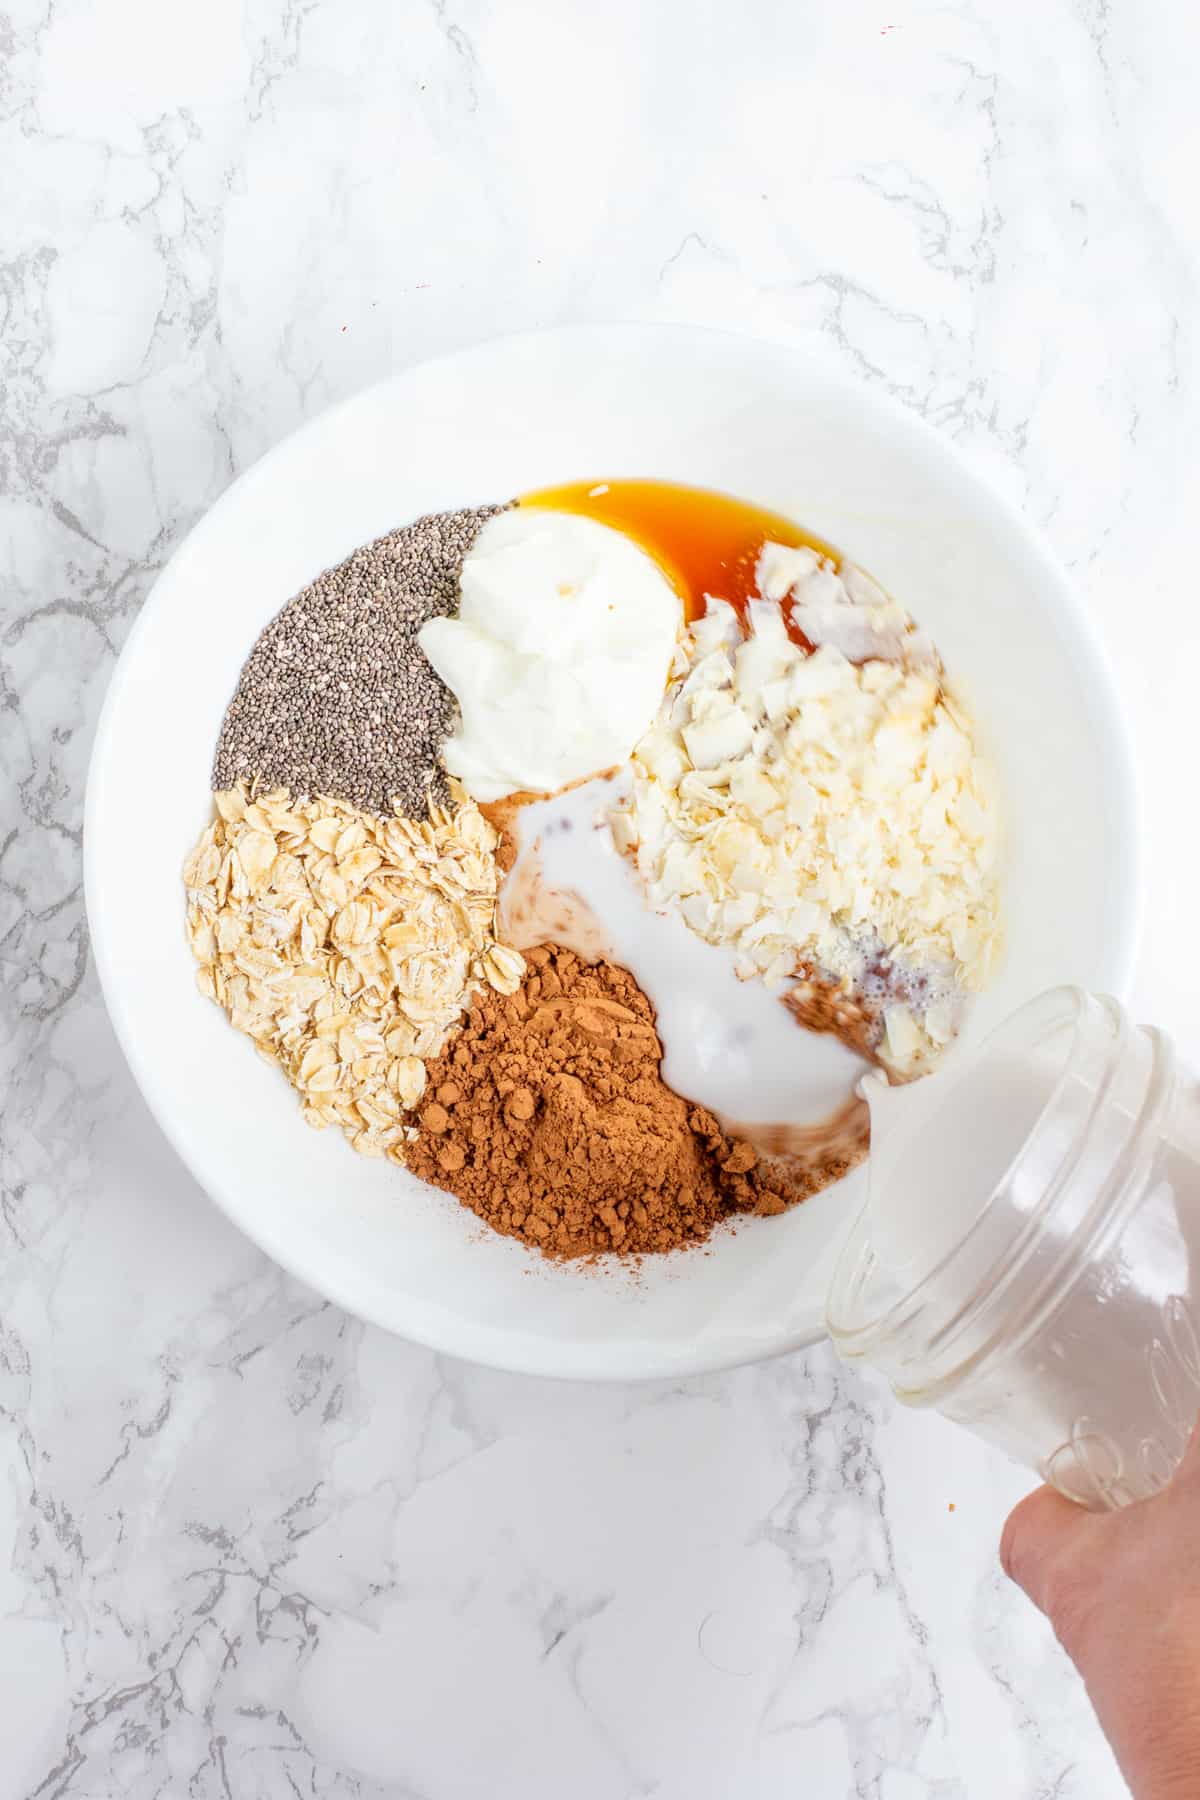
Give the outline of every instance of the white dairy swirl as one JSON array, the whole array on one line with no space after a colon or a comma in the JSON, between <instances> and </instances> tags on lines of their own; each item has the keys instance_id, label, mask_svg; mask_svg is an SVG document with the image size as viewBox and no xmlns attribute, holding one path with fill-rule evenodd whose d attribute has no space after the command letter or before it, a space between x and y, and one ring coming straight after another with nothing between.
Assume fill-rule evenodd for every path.
<instances>
[{"instance_id":1,"label":"white dairy swirl","mask_svg":"<svg viewBox=\"0 0 1200 1800\"><path fill-rule=\"evenodd\" d=\"M603 957L629 970L655 1008L664 1053L662 1072L668 1086L754 1138L754 1126L816 1126L834 1118L845 1106L868 1065L830 1033L813 1033L799 1026L778 995L760 981L738 979L732 952L703 941L686 926L676 911L652 911L634 869L616 850L606 818L628 778L620 774L520 808L514 825L520 856L500 895L499 934L520 949L551 940L593 959Z\"/></svg>"}]
</instances>

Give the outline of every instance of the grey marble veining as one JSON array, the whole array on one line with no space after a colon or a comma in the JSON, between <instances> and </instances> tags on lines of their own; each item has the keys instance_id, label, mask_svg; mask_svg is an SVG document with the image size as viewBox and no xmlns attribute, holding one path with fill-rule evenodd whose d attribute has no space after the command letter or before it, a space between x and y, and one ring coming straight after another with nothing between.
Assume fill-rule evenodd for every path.
<instances>
[{"instance_id":1,"label":"grey marble veining","mask_svg":"<svg viewBox=\"0 0 1200 1800\"><path fill-rule=\"evenodd\" d=\"M1200 854L1181 826L1179 747L1193 710L1197 291L1200 236L1191 192L1200 128L1191 90L1200 26L1172 0L1013 0L1005 7L611 1L601 9L566 0L220 0L185 8L138 0L11 0L0 19L0 593L0 923L5 1097L0 1182L0 1800L268 1796L658 1800L1114 1800L1123 1790L1078 1685L1042 1623L997 1573L994 1544L1024 1477L931 1417L903 1412L838 1368L828 1350L676 1386L563 1388L445 1362L352 1321L276 1271L217 1214L174 1160L125 1073L89 965L79 860L89 739L115 657L157 570L229 480L299 421L399 363L500 330L577 318L674 318L823 341L828 356L925 413L1041 522L1110 637L1143 759L1150 884L1138 1003L1196 1053L1196 977L1174 955L1194 921Z\"/></svg>"}]
</instances>

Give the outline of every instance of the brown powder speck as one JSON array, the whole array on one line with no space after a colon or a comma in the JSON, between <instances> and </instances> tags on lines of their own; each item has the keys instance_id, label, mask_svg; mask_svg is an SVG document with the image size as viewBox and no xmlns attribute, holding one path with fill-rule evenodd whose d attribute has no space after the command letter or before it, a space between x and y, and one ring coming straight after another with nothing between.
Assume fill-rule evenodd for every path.
<instances>
[{"instance_id":1,"label":"brown powder speck","mask_svg":"<svg viewBox=\"0 0 1200 1800\"><path fill-rule=\"evenodd\" d=\"M822 975L809 964L801 964L799 972L800 978L796 985L783 995L783 1002L806 1030L816 1033L831 1033L867 1060L875 1062L882 1033L882 1009L869 1007L861 998L846 992L836 983Z\"/></svg>"},{"instance_id":2,"label":"brown powder speck","mask_svg":"<svg viewBox=\"0 0 1200 1800\"><path fill-rule=\"evenodd\" d=\"M676 1095L660 1078L661 1049L650 1003L627 972L608 963L589 964L565 949L545 947L530 951L524 986L507 999L490 992L477 996L464 1029L429 1067L429 1090L439 1097L421 1113L421 1130L406 1159L414 1173L454 1193L492 1227L555 1256L664 1251L703 1241L718 1221L736 1214L773 1215L843 1173L847 1164L835 1162L817 1171L796 1167L784 1179L777 1163L761 1159L751 1145L726 1137L713 1115Z\"/></svg>"}]
</instances>

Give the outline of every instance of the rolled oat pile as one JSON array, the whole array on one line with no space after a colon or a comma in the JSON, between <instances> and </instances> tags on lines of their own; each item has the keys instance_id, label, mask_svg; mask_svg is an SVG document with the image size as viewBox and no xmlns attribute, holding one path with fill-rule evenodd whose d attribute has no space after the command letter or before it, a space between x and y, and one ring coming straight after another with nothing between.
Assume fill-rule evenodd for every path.
<instances>
[{"instance_id":1,"label":"rolled oat pile","mask_svg":"<svg viewBox=\"0 0 1200 1800\"><path fill-rule=\"evenodd\" d=\"M486 985L505 995L517 989L524 970L523 958L495 941L496 833L459 790L448 807L433 807L427 820L383 818L327 798L292 804L285 789L254 796L241 786L215 795L216 813L185 865L189 940L199 965L197 982L270 1061L277 1062L304 1099L304 1117L316 1128L337 1124L360 1153L399 1156L411 1129L406 1116L425 1092L425 1060L437 1055L459 1023L473 992Z\"/></svg>"}]
</instances>

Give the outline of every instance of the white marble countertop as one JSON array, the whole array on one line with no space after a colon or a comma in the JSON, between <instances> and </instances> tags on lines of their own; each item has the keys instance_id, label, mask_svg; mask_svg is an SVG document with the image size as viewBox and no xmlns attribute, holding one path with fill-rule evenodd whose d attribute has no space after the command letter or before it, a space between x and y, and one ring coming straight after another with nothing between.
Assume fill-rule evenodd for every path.
<instances>
[{"instance_id":1,"label":"white marble countertop","mask_svg":"<svg viewBox=\"0 0 1200 1800\"><path fill-rule=\"evenodd\" d=\"M1171 0L1007 0L1005 6L682 0L243 0L11 0L0 24L3 620L0 630L0 1052L7 1088L0 1165L0 1796L576 1800L1108 1800L1124 1791L1077 1682L1039 1619L997 1572L997 1533L1026 1478L933 1417L905 1412L838 1369L828 1349L674 1387L578 1388L516 1379L445 1361L355 1323L276 1271L204 1199L159 1137L120 1060L89 962L80 883L81 802L90 737L114 658L157 569L231 477L306 416L405 361L503 329L582 318L680 318L806 340L926 414L1024 502L1096 611L1117 658L1147 780L1148 932L1135 1000L1200 1059L1197 977L1187 956L1200 860L1173 749L1194 712L1196 509L1190 482L1200 421L1195 10Z\"/></svg>"}]
</instances>

